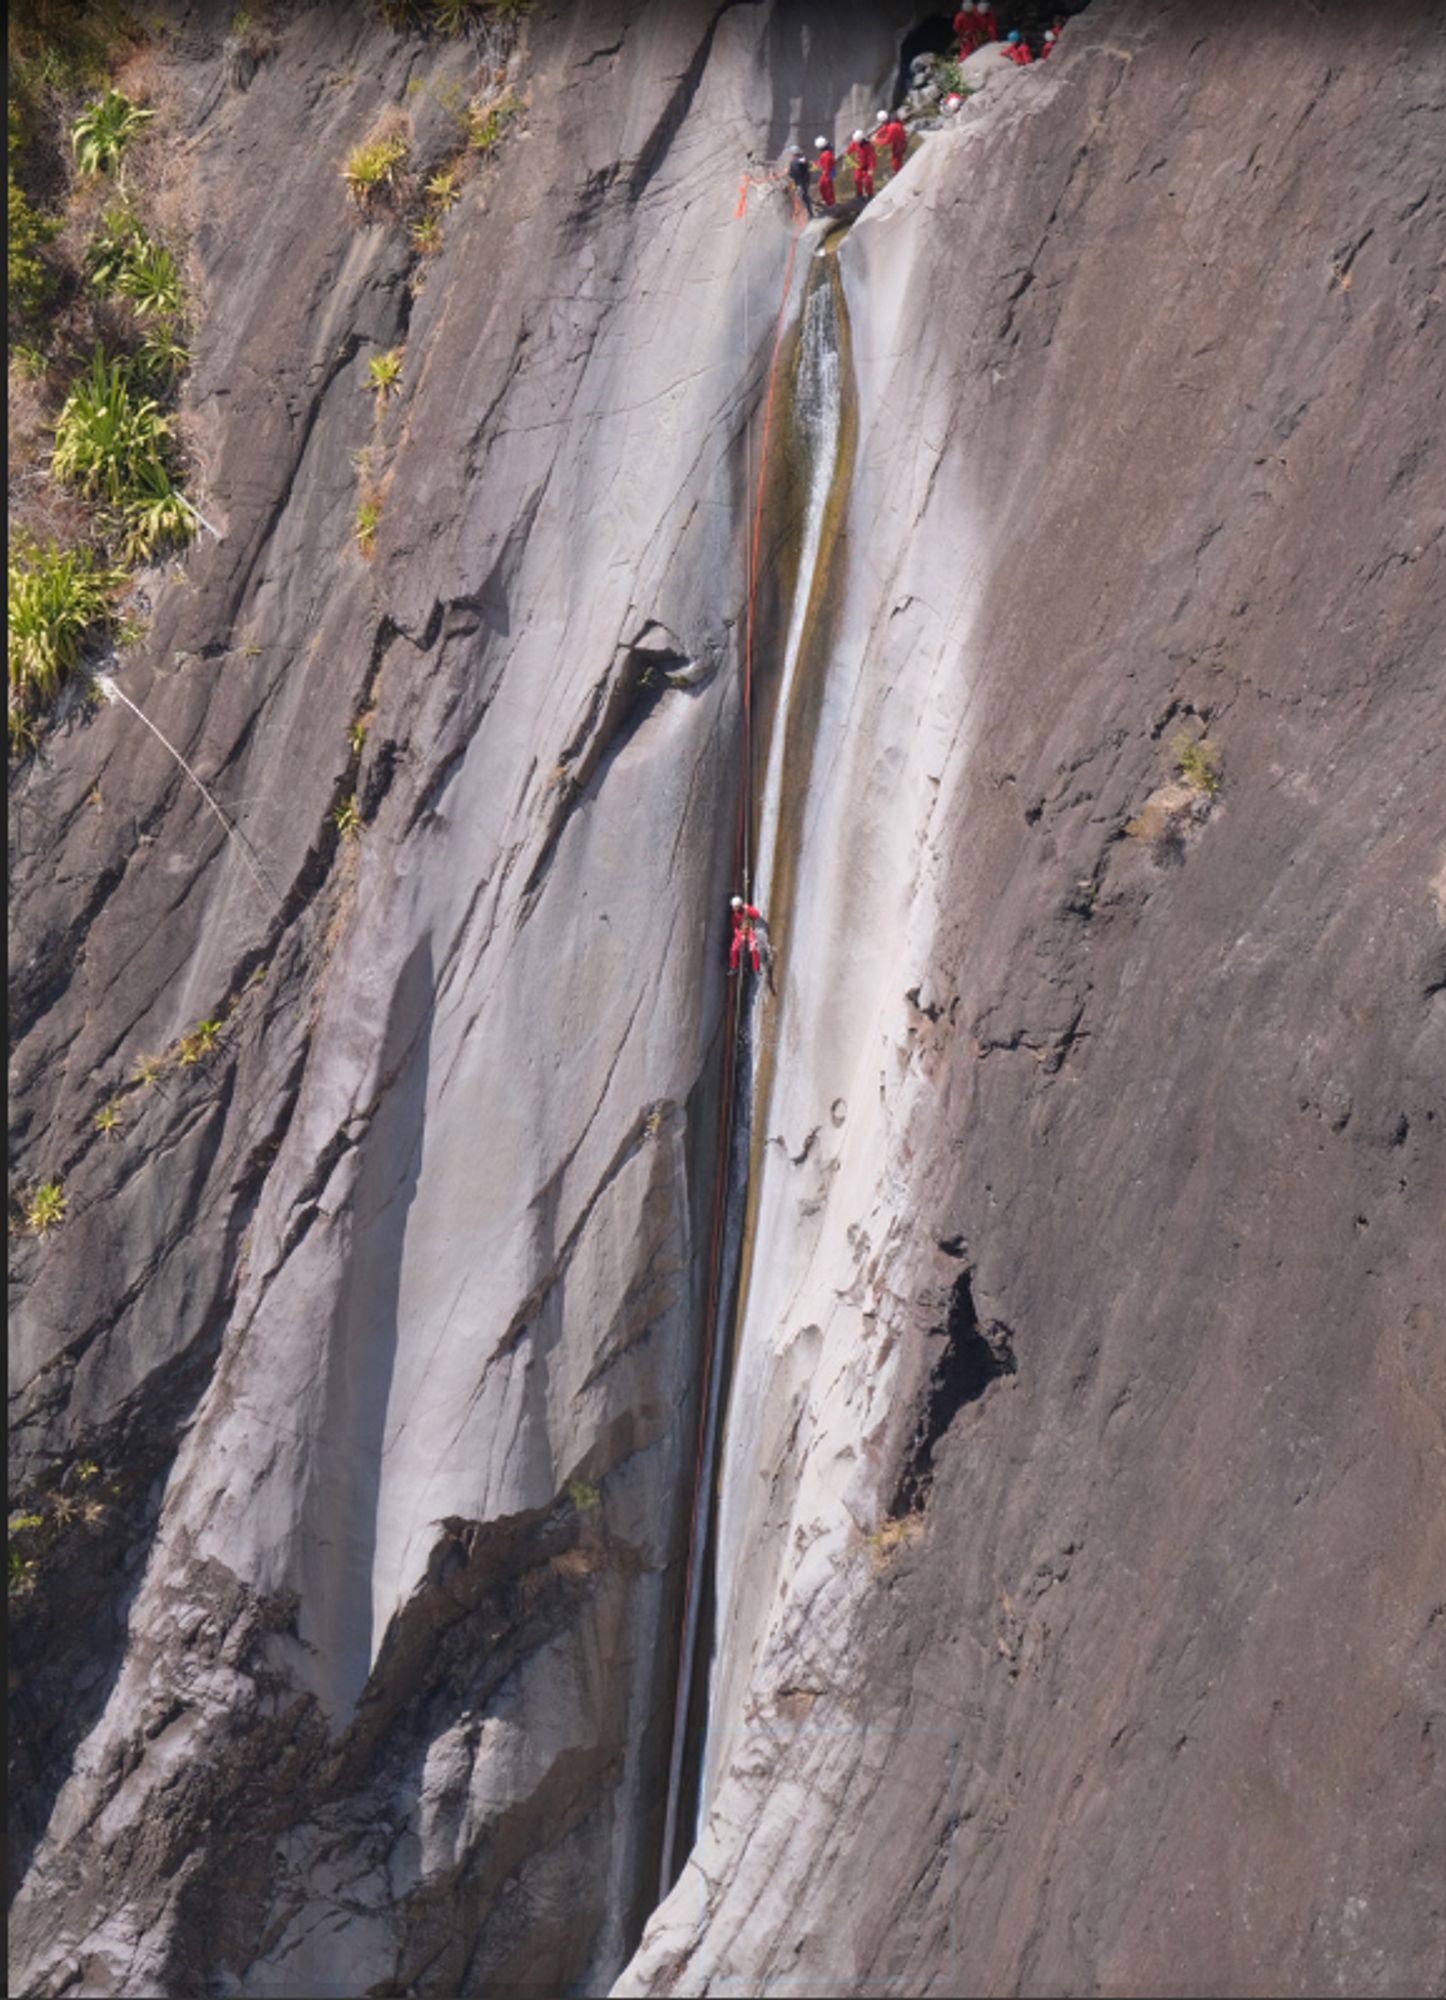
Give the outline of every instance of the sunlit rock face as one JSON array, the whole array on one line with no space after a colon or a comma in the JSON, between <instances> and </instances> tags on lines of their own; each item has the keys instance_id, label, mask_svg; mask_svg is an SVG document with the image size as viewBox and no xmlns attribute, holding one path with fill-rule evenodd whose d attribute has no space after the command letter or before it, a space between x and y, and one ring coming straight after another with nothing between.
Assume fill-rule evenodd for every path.
<instances>
[{"instance_id":1,"label":"sunlit rock face","mask_svg":"<svg viewBox=\"0 0 1446 2000\"><path fill-rule=\"evenodd\" d=\"M161 65L190 168L200 306L187 408L213 522L117 676L246 837L230 841L168 752L118 703L56 734L14 787L14 1154L24 1182L65 1164L66 1224L16 1249L11 1441L22 1482L93 1459L110 1492L103 1522L37 1582L15 1631L13 1986L27 1992L988 1991L1430 1992L1441 1973L1440 1639L1446 896L1439 279L1446 51L1441 13L1094 1L1041 69L973 58L977 95L918 150L837 248L839 427L805 608L795 603L809 479L779 475L765 522L763 672L796 651L771 871L775 990L761 1002L739 1321L721 1458L697 1848L656 1914L712 1219L750 491L790 226L782 197L738 182L793 139L870 124L918 9L620 4L534 8L506 79L528 108L421 266L403 225L349 212L338 164L388 105L410 116L418 172L445 159L477 67L470 45L394 36L364 7L302 12L244 81L206 10L191 10ZM221 1009L218 1055L128 1096L124 1143L98 1140L92 1114L152 1055ZM825 272L804 234L787 295L779 451L797 450L793 326ZM366 362L400 344L402 387L377 411ZM354 546L361 481L381 494L374 557Z\"/></svg>"}]
</instances>

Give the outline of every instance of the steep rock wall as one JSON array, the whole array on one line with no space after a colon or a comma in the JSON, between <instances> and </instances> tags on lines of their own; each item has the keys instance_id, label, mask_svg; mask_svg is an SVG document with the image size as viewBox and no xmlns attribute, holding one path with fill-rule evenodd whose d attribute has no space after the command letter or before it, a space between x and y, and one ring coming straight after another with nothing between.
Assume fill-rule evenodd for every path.
<instances>
[{"instance_id":1,"label":"steep rock wall","mask_svg":"<svg viewBox=\"0 0 1446 2000\"><path fill-rule=\"evenodd\" d=\"M786 951L778 1078L760 1139L754 1279L740 1342L760 1380L727 1446L737 1549L715 1674L707 1798L697 1849L618 1992L1423 1992L1439 1985L1446 1777L1439 1757L1443 1435L1441 1256L1446 651L1442 615L1442 10L1402 8L1370 39L1348 11L1148 7L1098 0L1042 76L975 59L984 92L872 207L840 251L857 363L859 464L818 671L827 676ZM1223 759L1218 795L1176 791L1172 739L1209 732Z\"/></svg>"},{"instance_id":2,"label":"steep rock wall","mask_svg":"<svg viewBox=\"0 0 1446 2000\"><path fill-rule=\"evenodd\" d=\"M421 289L402 223L348 212L339 164L388 105L410 117L417 174L447 155L477 66L467 47L394 38L367 8L316 7L286 24L244 93L228 87L222 25L209 7L178 15L161 69L190 173L203 312L189 397L205 509L223 533L154 585L154 623L123 685L215 790L255 852L228 841L165 751L120 707L62 729L16 790L17 1172L65 1174L65 1230L20 1250L11 1411L22 1477L44 1485L86 1454L111 1492L103 1523L46 1564L19 1634L16 1983L25 1989L353 1991L423 1979L440 1992L609 1982L652 1899L696 1393L698 1236L708 1205L724 898L736 761L744 410L757 398L787 221L780 207L750 230L732 220L739 166L790 124L848 117L897 55L889 10L838 9L826 41L764 7L535 8L509 82L528 100L527 120L450 215ZM136 1063L219 1010L227 1023L216 1055L126 1095L122 1137L102 1141L91 1119ZM403 391L374 418L366 360L404 340ZM352 546L361 479L381 494L374 561ZM354 796L365 829L342 841L334 814Z\"/></svg>"}]
</instances>

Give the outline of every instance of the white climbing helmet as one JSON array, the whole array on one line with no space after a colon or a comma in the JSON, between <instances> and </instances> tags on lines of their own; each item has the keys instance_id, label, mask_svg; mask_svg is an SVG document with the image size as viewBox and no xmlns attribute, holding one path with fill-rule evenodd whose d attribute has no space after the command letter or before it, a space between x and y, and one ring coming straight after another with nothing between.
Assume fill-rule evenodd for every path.
<instances>
[{"instance_id":1,"label":"white climbing helmet","mask_svg":"<svg viewBox=\"0 0 1446 2000\"><path fill-rule=\"evenodd\" d=\"M1044 38L1045 42L1054 42L1057 38L1057 32L1053 29L1045 31Z\"/></svg>"},{"instance_id":2,"label":"white climbing helmet","mask_svg":"<svg viewBox=\"0 0 1446 2000\"><path fill-rule=\"evenodd\" d=\"M820 149L825 149L829 146L829 142L824 136L820 135L815 140L815 146Z\"/></svg>"},{"instance_id":3,"label":"white climbing helmet","mask_svg":"<svg viewBox=\"0 0 1446 2000\"><path fill-rule=\"evenodd\" d=\"M862 129L856 129L852 136L854 142L865 140L866 135Z\"/></svg>"},{"instance_id":4,"label":"white climbing helmet","mask_svg":"<svg viewBox=\"0 0 1446 2000\"><path fill-rule=\"evenodd\" d=\"M877 123L882 124L888 121L890 114L885 110L879 110L876 114Z\"/></svg>"},{"instance_id":5,"label":"white climbing helmet","mask_svg":"<svg viewBox=\"0 0 1446 2000\"><path fill-rule=\"evenodd\" d=\"M731 907L736 910L743 909L743 900L741 896L735 894L731 899Z\"/></svg>"}]
</instances>

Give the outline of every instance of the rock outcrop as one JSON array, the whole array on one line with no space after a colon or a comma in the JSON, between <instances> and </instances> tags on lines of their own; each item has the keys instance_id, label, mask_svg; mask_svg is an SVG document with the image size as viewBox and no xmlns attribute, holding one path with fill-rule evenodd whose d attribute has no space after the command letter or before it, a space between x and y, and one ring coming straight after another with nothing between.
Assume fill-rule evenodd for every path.
<instances>
[{"instance_id":1,"label":"rock outcrop","mask_svg":"<svg viewBox=\"0 0 1446 2000\"><path fill-rule=\"evenodd\" d=\"M14 787L14 1169L64 1177L64 1226L16 1249L11 1438L22 1491L69 1490L84 1460L107 1498L49 1554L15 1631L13 1986L28 1993L675 1991L1433 1991L1441 1982L1443 1277L1446 900L1441 436L1442 8L1421 0L1366 36L1357 10L1095 1L1038 74L974 58L979 96L915 155L839 248L852 386L849 485L805 635L785 771L789 849L718 1520L717 1638L695 1855L655 1915L712 1202L749 449L789 231L782 204L732 216L743 161L871 114L915 9L614 3L534 8L506 81L528 108L422 268L399 220L349 213L337 165L387 107L410 117L418 173L446 157L476 64L466 45L394 37L366 7L302 11L248 69L206 9L185 14L164 65L191 186L203 307L188 407L212 540L154 585L149 637L118 674L245 836L230 841L167 753L121 706L73 718ZM215 1016L215 1051L133 1085L134 1067ZM374 411L366 360L401 344L402 391ZM360 481L381 505L371 562L354 545ZM92 1123L121 1094L121 1136Z\"/></svg>"}]
</instances>

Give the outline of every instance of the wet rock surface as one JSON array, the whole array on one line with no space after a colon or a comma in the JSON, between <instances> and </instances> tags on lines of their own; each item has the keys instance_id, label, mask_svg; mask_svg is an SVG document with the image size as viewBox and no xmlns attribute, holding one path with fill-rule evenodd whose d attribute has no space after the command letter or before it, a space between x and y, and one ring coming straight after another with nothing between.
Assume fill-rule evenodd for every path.
<instances>
[{"instance_id":1,"label":"wet rock surface","mask_svg":"<svg viewBox=\"0 0 1446 2000\"><path fill-rule=\"evenodd\" d=\"M1446 936L1441 433L1442 9L1405 5L1375 34L1341 11L1094 3L1041 74L976 57L981 92L871 207L840 252L858 410L853 485L806 664L821 690L791 812L795 854L743 1340L756 1342L759 1421L728 1436L735 1565L719 1636L703 1839L620 1990L1431 1991L1441 1976L1442 1215ZM12 1985L30 1993L602 1991L621 1971L654 1900L696 1395L733 788L748 404L764 371L787 223L733 224L740 161L870 115L911 11L667 6L534 9L511 73L528 115L453 213L421 287L404 226L347 212L337 166L386 106L407 110L418 173L446 156L476 63L465 46L390 36L363 7L305 10L253 68L208 9L186 11L166 71L193 179L202 309L189 409L211 539L153 587L153 629L118 673L247 838L240 851L155 741L117 707L73 719L13 788L13 1171L65 1179L64 1228L13 1246L12 1444L21 1491L63 1490L93 1460L107 1497L48 1557L14 1632ZM141 1085L134 1068L217 1015L216 1051ZM1219 792L1180 797L1179 734L1219 745ZM366 360L402 343L403 391L377 416ZM374 560L354 547L361 479L382 495Z\"/></svg>"}]
</instances>

